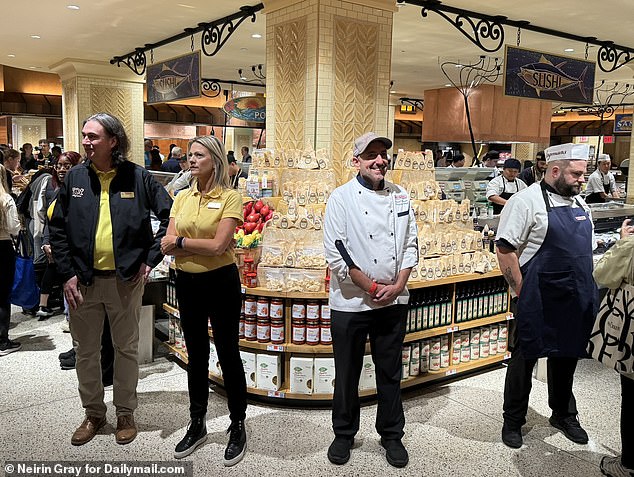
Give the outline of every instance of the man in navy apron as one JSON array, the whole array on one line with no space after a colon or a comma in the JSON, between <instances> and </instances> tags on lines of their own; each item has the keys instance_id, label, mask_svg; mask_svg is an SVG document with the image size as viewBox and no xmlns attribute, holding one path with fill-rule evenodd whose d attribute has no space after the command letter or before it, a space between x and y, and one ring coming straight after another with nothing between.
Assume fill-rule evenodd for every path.
<instances>
[{"instance_id":1,"label":"man in navy apron","mask_svg":"<svg viewBox=\"0 0 634 477\"><path fill-rule=\"evenodd\" d=\"M525 183L517 177L521 166L519 160L512 158L507 158L504 163L502 174L492 179L487 186L486 195L487 199L493 204L493 213L497 215L500 214L505 204L511 196L527 187Z\"/></svg>"},{"instance_id":2,"label":"man in navy apron","mask_svg":"<svg viewBox=\"0 0 634 477\"><path fill-rule=\"evenodd\" d=\"M592 276L593 225L588 207L578 195L583 185L589 151L588 145L563 144L546 149L547 169L543 180L516 194L508 201L501 213L496 242L500 267L515 296L516 331L512 355L508 364L504 394L504 424L502 430L502 441L511 448L519 448L522 444L521 426L526 422L533 367L539 357L548 357L548 383L549 399L552 415L549 420L552 426L562 431L567 438L579 444L586 444L589 438L578 422L576 405L572 391L573 377L578 358L586 357L586 347L593 323L597 301L597 289Z\"/></svg>"}]
</instances>

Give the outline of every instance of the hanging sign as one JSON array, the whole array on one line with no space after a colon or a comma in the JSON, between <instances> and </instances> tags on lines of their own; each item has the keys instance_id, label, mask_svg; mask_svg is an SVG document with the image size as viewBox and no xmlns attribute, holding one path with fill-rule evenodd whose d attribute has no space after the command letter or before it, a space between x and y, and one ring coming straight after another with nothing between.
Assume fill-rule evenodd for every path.
<instances>
[{"instance_id":1,"label":"hanging sign","mask_svg":"<svg viewBox=\"0 0 634 477\"><path fill-rule=\"evenodd\" d=\"M505 45L504 78L504 95L559 102L583 104L593 104L593 98L595 74L595 63L590 61Z\"/></svg>"},{"instance_id":2,"label":"hanging sign","mask_svg":"<svg viewBox=\"0 0 634 477\"><path fill-rule=\"evenodd\" d=\"M633 115L631 114L615 114L614 127L614 133L632 133L632 119Z\"/></svg>"},{"instance_id":3,"label":"hanging sign","mask_svg":"<svg viewBox=\"0 0 634 477\"><path fill-rule=\"evenodd\" d=\"M266 101L265 97L259 96L249 96L247 97L238 97L228 101L223 106L223 110L229 115L241 120L259 123L264 123L266 120Z\"/></svg>"},{"instance_id":4,"label":"hanging sign","mask_svg":"<svg viewBox=\"0 0 634 477\"><path fill-rule=\"evenodd\" d=\"M200 97L200 79L201 61L200 50L193 53L177 57L148 66L146 79L147 87L147 103L150 104L196 97Z\"/></svg>"}]
</instances>

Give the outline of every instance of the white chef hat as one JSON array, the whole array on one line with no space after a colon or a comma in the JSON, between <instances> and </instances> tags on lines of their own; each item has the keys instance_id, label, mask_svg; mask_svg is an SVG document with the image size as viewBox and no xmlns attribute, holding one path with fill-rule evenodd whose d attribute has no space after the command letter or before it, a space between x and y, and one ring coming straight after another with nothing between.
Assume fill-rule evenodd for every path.
<instances>
[{"instance_id":1,"label":"white chef hat","mask_svg":"<svg viewBox=\"0 0 634 477\"><path fill-rule=\"evenodd\" d=\"M598 157L597 162L611 162L611 158L609 154L600 154Z\"/></svg>"},{"instance_id":2,"label":"white chef hat","mask_svg":"<svg viewBox=\"0 0 634 477\"><path fill-rule=\"evenodd\" d=\"M551 146L544 151L547 163L548 162L559 160L588 160L589 156L589 145L585 144L576 144L568 143L563 145Z\"/></svg>"}]
</instances>

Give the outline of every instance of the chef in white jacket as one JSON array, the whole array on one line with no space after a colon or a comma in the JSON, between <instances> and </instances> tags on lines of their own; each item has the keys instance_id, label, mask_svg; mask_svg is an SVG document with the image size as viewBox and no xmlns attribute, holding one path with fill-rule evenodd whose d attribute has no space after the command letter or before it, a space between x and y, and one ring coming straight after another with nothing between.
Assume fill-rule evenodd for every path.
<instances>
[{"instance_id":1,"label":"chef in white jacket","mask_svg":"<svg viewBox=\"0 0 634 477\"><path fill-rule=\"evenodd\" d=\"M390 139L367 133L355 140L352 162L359 172L355 178L335 190L328 199L324 223L324 243L326 256L331 272L329 304L331 309L333 346L336 374L332 419L335 438L328 451L328 458L334 465L348 462L355 435L359 429L359 408L358 386L367 337L369 333L376 372L378 406L376 424L389 463L398 468L408 464L408 454L402 443L404 419L400 390L401 358L409 295L406 285L411 269L417 265L417 229L408 194L403 188L384 179L389 163L387 150L393 146Z\"/></svg>"}]
</instances>

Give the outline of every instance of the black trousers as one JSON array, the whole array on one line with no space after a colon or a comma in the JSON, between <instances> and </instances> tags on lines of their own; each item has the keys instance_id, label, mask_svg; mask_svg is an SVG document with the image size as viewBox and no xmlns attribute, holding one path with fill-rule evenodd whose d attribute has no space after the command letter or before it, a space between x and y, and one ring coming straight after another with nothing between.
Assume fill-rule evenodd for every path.
<instances>
[{"instance_id":1,"label":"black trousers","mask_svg":"<svg viewBox=\"0 0 634 477\"><path fill-rule=\"evenodd\" d=\"M12 241L10 240L0 240L0 344L5 344L8 340L8 335L11 313L11 304L10 299L13 286L15 270L16 256Z\"/></svg>"},{"instance_id":2,"label":"black trousers","mask_svg":"<svg viewBox=\"0 0 634 477\"><path fill-rule=\"evenodd\" d=\"M190 273L178 271L176 277L176 292L179 305L180 319L188 353L188 363L187 368L190 405L190 416L194 418L204 416L207 410L209 390L209 368L210 340L208 332L208 321L211 320L214 341L223 373L224 384L227 395L231 421L245 420L246 414L246 381L239 349L239 325L241 305L241 287L237 268L234 264L203 273Z\"/></svg>"},{"instance_id":3,"label":"black trousers","mask_svg":"<svg viewBox=\"0 0 634 477\"><path fill-rule=\"evenodd\" d=\"M407 305L395 305L390 307L360 312L345 312L332 310L331 315L332 322L331 327L336 374L332 416L334 435L342 437L354 437L359 430L360 406L358 387L367 337L370 336L371 351L376 370L376 378L378 406L375 426L378 433L386 439L400 439L405 435L403 431L405 420L402 404L400 387L402 363L402 349L406 325Z\"/></svg>"},{"instance_id":4,"label":"black trousers","mask_svg":"<svg viewBox=\"0 0 634 477\"><path fill-rule=\"evenodd\" d=\"M621 434L622 450L621 463L630 470L634 469L634 383L634 379L621 375L621 394L622 398L621 403Z\"/></svg>"}]
</instances>

